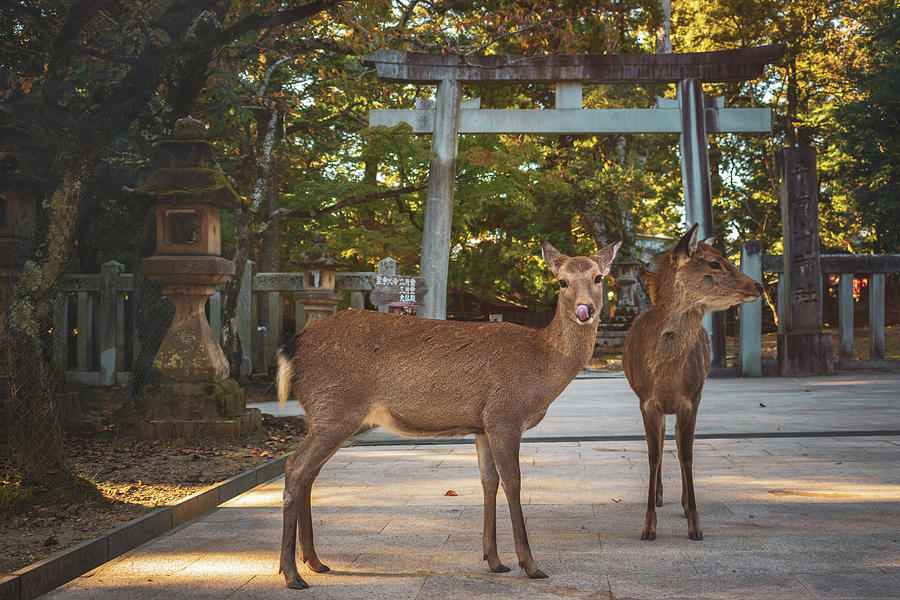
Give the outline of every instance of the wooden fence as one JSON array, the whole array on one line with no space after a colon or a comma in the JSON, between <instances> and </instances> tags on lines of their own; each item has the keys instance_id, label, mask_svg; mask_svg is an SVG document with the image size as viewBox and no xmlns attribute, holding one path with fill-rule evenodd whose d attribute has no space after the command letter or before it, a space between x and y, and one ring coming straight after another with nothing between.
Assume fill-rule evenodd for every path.
<instances>
[{"instance_id":1,"label":"wooden fence","mask_svg":"<svg viewBox=\"0 0 900 600\"><path fill-rule=\"evenodd\" d=\"M102 265L100 274L68 275L63 286L65 297L54 332L60 339L67 381L91 385L110 386L127 382L133 359L138 353L139 337L134 330L134 320L132 316L134 276L125 272L122 264L112 261ZM266 373L280 344L306 321L301 303L292 296L303 289L303 273L255 273L255 263L248 262L238 293L237 328L244 352L241 368L242 374ZM336 276L336 290L347 295L351 308L364 308L367 294L372 290L370 278L375 272L339 272ZM207 315L212 330L220 342L222 338L222 295L218 292L207 302ZM293 307L293 318L284 314L285 305Z\"/></svg>"},{"instance_id":2,"label":"wooden fence","mask_svg":"<svg viewBox=\"0 0 900 600\"><path fill-rule=\"evenodd\" d=\"M835 367L842 370L866 368L900 368L900 360L885 360L885 274L900 272L900 255L826 255L821 256L822 273L824 277L839 275L838 307L840 334L840 345ZM742 376L757 377L763 375L762 345L761 340L762 300L740 306L740 370ZM868 359L854 359L854 308L853 287L854 279L867 279L869 290L869 324L870 341ZM764 273L781 274L783 268L782 255L762 255L760 243L752 241L743 244L740 264L742 272L760 282ZM786 290L782 289L783 278L779 278L777 312L782 313Z\"/></svg>"}]
</instances>

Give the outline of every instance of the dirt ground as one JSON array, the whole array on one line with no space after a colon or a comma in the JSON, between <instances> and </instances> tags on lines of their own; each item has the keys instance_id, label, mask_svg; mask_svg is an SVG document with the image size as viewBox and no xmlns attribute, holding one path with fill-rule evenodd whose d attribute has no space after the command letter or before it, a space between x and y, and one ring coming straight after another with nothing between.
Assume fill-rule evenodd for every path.
<instances>
[{"instance_id":1,"label":"dirt ground","mask_svg":"<svg viewBox=\"0 0 900 600\"><path fill-rule=\"evenodd\" d=\"M78 493L41 490L34 502L17 510L0 510L0 576L26 566L162 506L168 505L289 451L298 446L304 431L303 423L265 418L263 437L234 444L202 442L197 440L139 441L119 438L111 418L116 402L108 400L117 393L113 390L103 392L107 399L97 399L88 414L92 417L79 432L66 434L65 444L75 473L85 480Z\"/></svg>"}]
</instances>

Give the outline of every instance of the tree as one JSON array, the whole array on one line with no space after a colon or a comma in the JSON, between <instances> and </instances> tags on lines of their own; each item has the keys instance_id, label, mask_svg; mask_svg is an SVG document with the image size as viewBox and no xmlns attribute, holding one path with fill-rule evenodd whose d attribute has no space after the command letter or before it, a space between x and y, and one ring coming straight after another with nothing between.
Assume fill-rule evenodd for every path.
<instances>
[{"instance_id":1,"label":"tree","mask_svg":"<svg viewBox=\"0 0 900 600\"><path fill-rule=\"evenodd\" d=\"M36 183L40 209L37 246L10 294L6 336L18 343L4 345L10 380L9 393L14 429L24 435L17 457L19 473L29 479L65 476L66 466L59 439L59 422L55 419L54 396L60 380L49 334L60 281L71 257L76 233L74 225L93 171L113 141L140 127L152 136L166 130L177 118L189 112L204 84L207 67L215 53L249 33L303 20L332 5L333 0L318 0L288 9L277 3L242 17L233 16L241 3L212 0L174 0L153 3L100 0L5 0L0 6L4 56L2 110L4 125L18 135L5 137L1 151L14 153L29 179Z\"/></svg>"}]
</instances>

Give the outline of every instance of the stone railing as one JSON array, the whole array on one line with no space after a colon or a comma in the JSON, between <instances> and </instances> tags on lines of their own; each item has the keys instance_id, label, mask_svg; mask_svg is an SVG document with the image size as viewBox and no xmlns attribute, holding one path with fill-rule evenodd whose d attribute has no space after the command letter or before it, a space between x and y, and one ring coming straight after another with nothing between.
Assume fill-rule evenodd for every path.
<instances>
[{"instance_id":1,"label":"stone railing","mask_svg":"<svg viewBox=\"0 0 900 600\"><path fill-rule=\"evenodd\" d=\"M139 340L133 329L132 309L133 275L124 272L124 265L113 261L101 265L101 274L74 274L66 278L63 287L65 299L61 304L54 333L59 339L67 381L91 385L110 386L126 382L130 375L132 360L138 353ZM243 374L266 373L279 346L293 331L285 331L283 310L285 293L291 295L294 308L295 323L306 323L302 303L292 295L304 289L304 273L257 273L251 261L245 270L238 298L237 321L238 334L244 347ZM336 291L348 293L351 308L365 308L366 296L372 289L370 278L375 272L338 272L335 277ZM211 329L220 343L222 338L222 295L220 289L206 304ZM260 322L260 314L266 314L265 322Z\"/></svg>"},{"instance_id":2,"label":"stone railing","mask_svg":"<svg viewBox=\"0 0 900 600\"><path fill-rule=\"evenodd\" d=\"M900 255L825 255L821 256L822 276L838 274L840 278L838 300L840 343L836 368L841 369L874 368L900 368L900 360L885 360L885 273L900 273ZM754 377L763 375L763 361L761 355L761 330L762 302L758 301L740 306L740 341L741 375ZM870 334L869 359L854 360L854 314L853 281L862 278L869 279L869 324ZM743 244L741 254L741 271L758 281L762 281L763 273L781 274L783 268L782 255L762 255L760 242L751 241ZM786 290L781 289L783 278L779 278L777 311L782 314Z\"/></svg>"}]
</instances>

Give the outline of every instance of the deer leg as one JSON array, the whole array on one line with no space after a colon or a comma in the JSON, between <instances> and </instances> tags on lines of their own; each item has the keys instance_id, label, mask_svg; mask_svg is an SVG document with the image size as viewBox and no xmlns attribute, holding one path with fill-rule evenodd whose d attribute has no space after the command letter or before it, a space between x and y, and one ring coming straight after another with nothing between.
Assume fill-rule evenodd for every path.
<instances>
[{"instance_id":1,"label":"deer leg","mask_svg":"<svg viewBox=\"0 0 900 600\"><path fill-rule=\"evenodd\" d=\"M328 430L312 427L298 449L286 461L283 512L283 530L280 569L284 574L287 587L295 589L307 588L308 584L299 576L295 559L298 525L302 559L310 569L316 572L324 572L330 570L318 558L314 547L311 515L310 494L316 476L326 461L334 454L344 441L358 429L361 420L348 423L346 419L340 428Z\"/></svg>"},{"instance_id":2,"label":"deer leg","mask_svg":"<svg viewBox=\"0 0 900 600\"><path fill-rule=\"evenodd\" d=\"M548 578L537 566L532 555L528 541L520 499L521 476L519 461L519 450L521 438L521 429L504 428L488 430L487 436L495 462L508 502L516 551L520 566L524 568L528 576L532 578Z\"/></svg>"},{"instance_id":3,"label":"deer leg","mask_svg":"<svg viewBox=\"0 0 900 600\"><path fill-rule=\"evenodd\" d=\"M692 473L692 456L697 407L695 403L691 408L677 414L676 427L676 441L679 461L681 466L682 478L682 502L688 522L688 530L689 538L693 540L702 540L703 536L699 524L699 514L696 507Z\"/></svg>"},{"instance_id":4,"label":"deer leg","mask_svg":"<svg viewBox=\"0 0 900 600\"><path fill-rule=\"evenodd\" d=\"M662 453L660 453L660 458L658 467L657 471L656 484L656 506L659 507L663 506L663 493L662 470Z\"/></svg>"},{"instance_id":5,"label":"deer leg","mask_svg":"<svg viewBox=\"0 0 900 600\"><path fill-rule=\"evenodd\" d=\"M660 411L651 409L645 410L642 405L642 413L648 450L649 474L650 479L648 493L648 501L645 520L641 535L641 540L655 540L657 520L656 510L658 494L657 489L660 481L662 452L665 429L665 415Z\"/></svg>"},{"instance_id":6,"label":"deer leg","mask_svg":"<svg viewBox=\"0 0 900 600\"><path fill-rule=\"evenodd\" d=\"M496 537L496 500L499 483L499 477L489 443L485 434L476 434L475 440L478 456L478 461L484 497L483 559L487 561L490 569L496 573L508 572L510 569L501 563L498 555Z\"/></svg>"}]
</instances>

